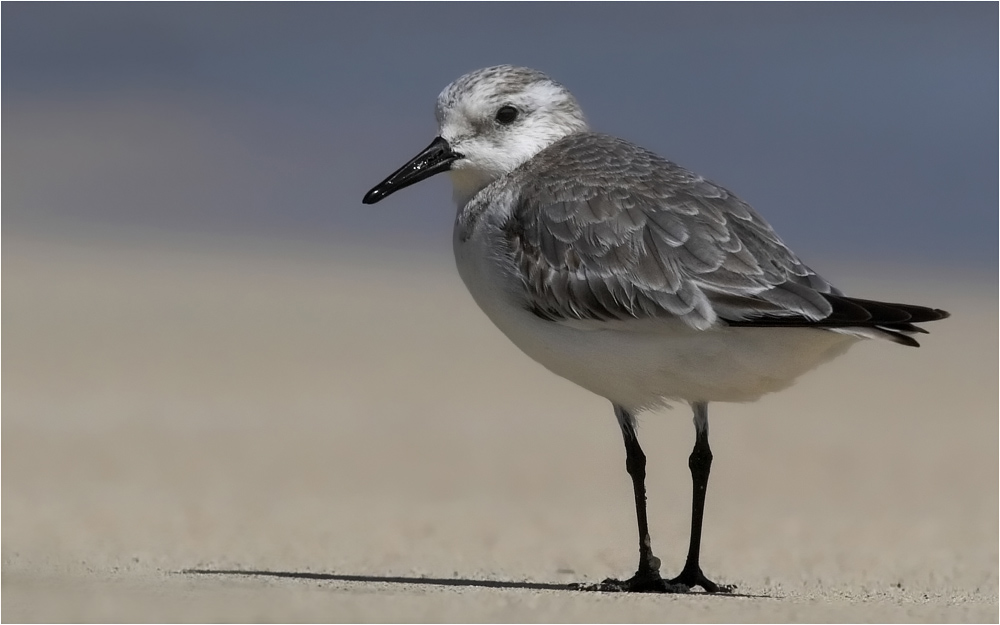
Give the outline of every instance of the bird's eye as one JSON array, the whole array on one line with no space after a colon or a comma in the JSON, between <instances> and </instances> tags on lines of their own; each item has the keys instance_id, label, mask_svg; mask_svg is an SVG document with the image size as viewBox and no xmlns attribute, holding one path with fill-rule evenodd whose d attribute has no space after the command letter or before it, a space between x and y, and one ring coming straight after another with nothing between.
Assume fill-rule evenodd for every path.
<instances>
[{"instance_id":1,"label":"bird's eye","mask_svg":"<svg viewBox=\"0 0 1000 625\"><path fill-rule=\"evenodd\" d=\"M496 121L502 124L509 124L516 120L519 113L518 109L509 105L505 105L498 109L495 117Z\"/></svg>"}]
</instances>

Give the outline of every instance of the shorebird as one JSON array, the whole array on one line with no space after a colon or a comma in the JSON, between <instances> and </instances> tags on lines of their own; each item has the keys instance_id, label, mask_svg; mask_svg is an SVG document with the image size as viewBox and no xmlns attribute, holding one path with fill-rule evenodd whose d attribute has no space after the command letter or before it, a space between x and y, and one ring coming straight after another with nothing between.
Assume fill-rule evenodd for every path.
<instances>
[{"instance_id":1,"label":"shorebird","mask_svg":"<svg viewBox=\"0 0 1000 625\"><path fill-rule=\"evenodd\" d=\"M457 207L453 243L458 270L473 298L490 319L521 351L553 372L610 401L624 438L627 471L633 482L639 540L637 572L627 580L608 579L591 589L674 593L699 586L709 593L732 590L705 577L699 559L706 489L713 457L709 444L708 405L711 401L746 402L788 387L798 376L841 354L860 339L875 338L918 347L912 335L926 331L913 324L947 318L948 312L932 308L848 297L802 262L753 208L726 189L628 141L591 131L574 96L564 87L537 70L504 65L469 72L446 87L436 100L439 134L428 147L368 192L362 202L372 204L403 188L441 172L449 171ZM637 439L635 414L675 402L687 402L693 409L696 440L688 461L693 483L691 534L686 563L677 577L664 579L652 550L646 513L645 456Z\"/></svg>"}]
</instances>

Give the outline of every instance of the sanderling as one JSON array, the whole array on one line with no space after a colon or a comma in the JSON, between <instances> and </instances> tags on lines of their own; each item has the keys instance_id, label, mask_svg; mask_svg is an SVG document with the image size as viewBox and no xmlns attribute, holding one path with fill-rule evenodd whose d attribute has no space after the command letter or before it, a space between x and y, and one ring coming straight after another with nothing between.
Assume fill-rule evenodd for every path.
<instances>
[{"instance_id":1,"label":"sanderling","mask_svg":"<svg viewBox=\"0 0 1000 625\"><path fill-rule=\"evenodd\" d=\"M913 334L926 331L913 324L947 318L943 310L847 297L798 259L754 209L724 188L625 140L590 131L576 99L561 85L535 70L504 65L473 71L445 87L435 106L440 135L424 150L366 194L363 201L370 205L405 187L443 171L449 171L458 208L453 239L458 271L476 302L499 329L526 354L555 373L611 401L624 438L627 470L633 481L639 536L639 561L636 575L624 581L610 579L591 587L598 590L677 591L700 585L707 592L732 590L707 579L699 565L702 518L711 463L707 406L710 401L745 402L789 386L798 376L839 355L861 338L878 338L917 347ZM645 457L636 437L636 413L680 400L692 406L697 437L689 461L693 484L692 524L686 564L677 578L663 579L651 547L646 514Z\"/></svg>"}]
</instances>

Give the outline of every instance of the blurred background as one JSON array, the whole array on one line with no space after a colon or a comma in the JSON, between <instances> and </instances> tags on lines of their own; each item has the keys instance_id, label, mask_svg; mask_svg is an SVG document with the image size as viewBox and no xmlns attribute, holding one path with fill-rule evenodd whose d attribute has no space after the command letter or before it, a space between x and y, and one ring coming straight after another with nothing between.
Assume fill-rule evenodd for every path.
<instances>
[{"instance_id":1,"label":"blurred background","mask_svg":"<svg viewBox=\"0 0 1000 625\"><path fill-rule=\"evenodd\" d=\"M440 175L372 207L361 205L362 194L424 147L435 134L433 103L443 86L467 71L503 62L540 68L575 93L595 129L625 137L725 186L756 207L800 256L849 294L942 307L954 313L914 350L871 342L783 393L749 406L713 406L714 461L704 567L757 592L851 593L861 584L903 583L907 591L954 607L954 593L987 591L987 617L995 618L997 571L997 456L998 8L995 3L753 4L6 3L2 5L3 554L5 619L288 619L249 598L234 612L198 611L216 600L171 602L170 572L200 566L570 581L625 574L634 566L633 512L619 435L607 405L528 361L477 310L452 267L450 181ZM687 533L689 417L684 407L643 421L655 539L667 569L679 564ZM370 613L361 603L353 619L446 618L439 612ZM72 582L132 575L124 592ZM863 613L847 620L899 620L910 613ZM158 585L132 605L125 599L144 579ZM811 614L813 620L844 620L845 614ZM343 614L304 611L301 620Z\"/></svg>"},{"instance_id":2,"label":"blurred background","mask_svg":"<svg viewBox=\"0 0 1000 625\"><path fill-rule=\"evenodd\" d=\"M446 176L422 185L386 205L368 209L358 202L365 191L423 147L434 136L433 101L443 86L466 71L502 62L546 70L576 94L596 129L633 140L732 189L760 210L794 248L809 256L994 267L997 225L997 7L989 3L832 5L744 4L557 5L169 4L14 4L3 8L4 225L13 230L59 223L69 227L153 228L174 233L208 232L360 240L392 248L401 238L446 256L453 214Z\"/></svg>"}]
</instances>

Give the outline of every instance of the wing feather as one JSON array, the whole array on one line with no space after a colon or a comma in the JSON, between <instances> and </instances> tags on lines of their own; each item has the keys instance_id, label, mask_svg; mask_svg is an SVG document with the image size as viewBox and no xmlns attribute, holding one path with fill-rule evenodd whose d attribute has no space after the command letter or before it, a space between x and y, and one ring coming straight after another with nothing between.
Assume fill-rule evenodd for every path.
<instances>
[{"instance_id":1,"label":"wing feather","mask_svg":"<svg viewBox=\"0 0 1000 625\"><path fill-rule=\"evenodd\" d=\"M860 325L903 337L899 342L916 342L900 333L920 331L912 323L940 318L947 313L926 308L849 299L801 261L750 206L725 189L622 139L582 132L556 142L512 174L519 191L504 229L509 251L525 285L526 307L543 317L555 321L674 317L699 330L721 323L733 325L811 325L848 328Z\"/></svg>"},{"instance_id":2,"label":"wing feather","mask_svg":"<svg viewBox=\"0 0 1000 625\"><path fill-rule=\"evenodd\" d=\"M727 295L726 313L751 312L762 306L770 314L803 314L817 319L830 312L828 304L811 289L831 289L818 277L800 287L799 282L815 275L790 252L761 217L728 191L628 142L604 135L582 134L566 138L539 154L520 175L521 191L506 229L510 248L524 279L530 307L557 319L606 319L672 316L703 329L718 321L712 298Z\"/></svg>"}]
</instances>

